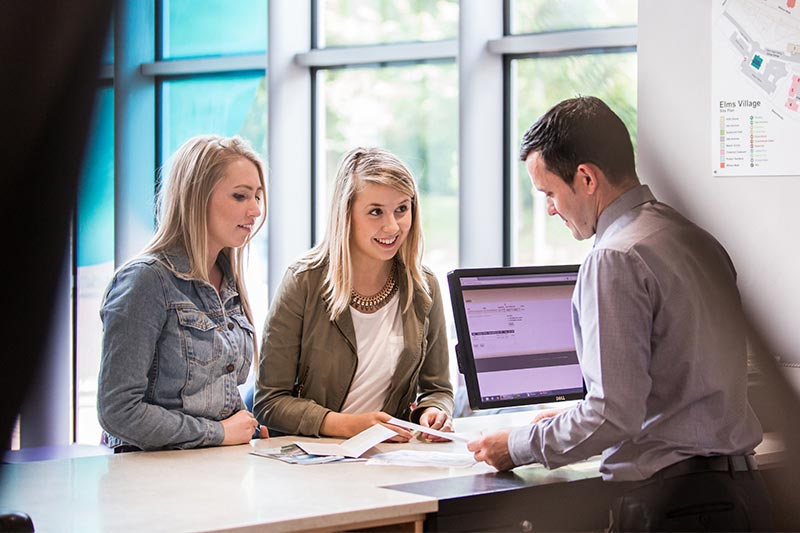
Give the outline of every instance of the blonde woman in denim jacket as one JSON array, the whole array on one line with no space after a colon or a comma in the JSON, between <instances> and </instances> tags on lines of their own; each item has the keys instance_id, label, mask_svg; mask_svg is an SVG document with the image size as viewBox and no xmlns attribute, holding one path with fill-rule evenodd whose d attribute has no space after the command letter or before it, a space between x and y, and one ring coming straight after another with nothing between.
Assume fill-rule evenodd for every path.
<instances>
[{"instance_id":1,"label":"blonde woman in denim jacket","mask_svg":"<svg viewBox=\"0 0 800 533\"><path fill-rule=\"evenodd\" d=\"M257 375L254 412L260 421L279 433L349 438L376 423L386 424L391 416L408 419L432 428L450 431L453 397L449 374L449 359L442 301L436 277L421 265L422 241L416 184L408 168L394 155L378 148L357 148L345 154L337 173L327 232L322 242L289 268L274 297L265 327ZM392 426L399 434L392 440L403 441L412 437L408 431Z\"/></svg>"},{"instance_id":2,"label":"blonde woman in denim jacket","mask_svg":"<svg viewBox=\"0 0 800 533\"><path fill-rule=\"evenodd\" d=\"M159 191L158 206L159 223L155 236L142 254L119 269L108 287L100 313L104 330L98 389L98 418L104 430L103 441L117 451L187 448L247 443L254 435L266 437L266 429L259 429L255 418L245 408L237 386L246 380L256 344L252 319L242 274L244 248L263 223L262 213L266 211L264 170L258 155L242 138L205 135L191 138L174 154L168 178Z\"/></svg>"}]
</instances>

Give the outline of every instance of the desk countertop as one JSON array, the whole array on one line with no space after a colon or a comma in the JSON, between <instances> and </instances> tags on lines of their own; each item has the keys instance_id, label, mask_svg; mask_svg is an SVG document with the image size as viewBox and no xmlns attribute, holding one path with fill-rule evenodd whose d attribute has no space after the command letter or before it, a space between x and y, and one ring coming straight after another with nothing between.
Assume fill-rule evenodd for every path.
<instances>
[{"instance_id":1,"label":"desk countertop","mask_svg":"<svg viewBox=\"0 0 800 533\"><path fill-rule=\"evenodd\" d=\"M284 531L343 528L354 525L384 522L438 511L438 500L434 496L389 489L390 485L495 473L494 469L482 463L462 468L367 466L363 462L295 465L251 454L253 447L277 447L302 438L280 437L239 446L180 451L142 452L3 465L0 469L0 508L23 511L31 516L37 531L177 531L254 530L259 526L269 526L271 530ZM550 472L539 465L524 467L526 476L545 484L599 476L596 459ZM457 419L456 431L475 432L529 422L532 413L515 413ZM413 442L406 444L379 444L380 451L406 448L464 452L465 444L456 442L442 443Z\"/></svg>"}]
</instances>

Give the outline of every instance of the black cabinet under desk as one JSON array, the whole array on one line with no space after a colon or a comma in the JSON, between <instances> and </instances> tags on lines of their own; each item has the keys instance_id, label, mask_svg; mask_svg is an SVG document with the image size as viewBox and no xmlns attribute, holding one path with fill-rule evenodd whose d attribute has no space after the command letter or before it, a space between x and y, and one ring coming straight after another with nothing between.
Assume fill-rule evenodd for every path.
<instances>
[{"instance_id":1,"label":"black cabinet under desk","mask_svg":"<svg viewBox=\"0 0 800 533\"><path fill-rule=\"evenodd\" d=\"M520 468L509 472L501 472L392 485L387 488L438 498L438 512L428 514L425 523L425 531L603 531L608 525L608 508L618 491L615 484L601 481L596 472L587 477L587 473L567 467L549 471L540 466Z\"/></svg>"}]
</instances>

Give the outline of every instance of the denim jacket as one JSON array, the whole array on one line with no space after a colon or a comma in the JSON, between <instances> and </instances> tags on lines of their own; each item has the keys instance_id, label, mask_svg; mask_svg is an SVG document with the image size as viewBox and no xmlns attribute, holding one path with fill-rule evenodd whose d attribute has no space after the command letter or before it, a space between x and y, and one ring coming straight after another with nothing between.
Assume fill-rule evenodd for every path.
<instances>
[{"instance_id":1,"label":"denim jacket","mask_svg":"<svg viewBox=\"0 0 800 533\"><path fill-rule=\"evenodd\" d=\"M209 283L188 277L189 261L183 249L173 249L166 253L136 258L119 269L108 287L100 313L104 330L98 388L98 419L105 432L104 441L111 447L133 445L142 449L185 448L220 445L225 433L220 422L244 407L237 385L244 382L248 374L254 352L254 329L244 314L227 257L220 253L218 262L223 271L223 284L219 295Z\"/></svg>"}]
</instances>

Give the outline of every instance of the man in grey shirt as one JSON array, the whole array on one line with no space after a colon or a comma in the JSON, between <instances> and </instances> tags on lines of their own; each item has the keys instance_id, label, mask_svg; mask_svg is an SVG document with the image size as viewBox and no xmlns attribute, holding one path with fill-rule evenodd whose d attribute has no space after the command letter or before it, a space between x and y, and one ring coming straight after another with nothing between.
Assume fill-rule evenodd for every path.
<instances>
[{"instance_id":1,"label":"man in grey shirt","mask_svg":"<svg viewBox=\"0 0 800 533\"><path fill-rule=\"evenodd\" d=\"M525 133L520 152L536 189L547 196L548 215L559 215L578 241L595 236L594 246L582 264L572 303L574 337L587 392L578 405L525 426L493 433L468 444L475 458L503 470L534 462L554 469L601 453L600 471L605 481L628 482L630 491L612 507L613 530L769 528L769 502L752 454L762 437L761 427L747 401L745 324L732 261L717 239L656 199L637 177L629 133L617 115L597 97L578 97L556 104Z\"/></svg>"}]
</instances>

